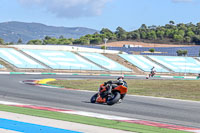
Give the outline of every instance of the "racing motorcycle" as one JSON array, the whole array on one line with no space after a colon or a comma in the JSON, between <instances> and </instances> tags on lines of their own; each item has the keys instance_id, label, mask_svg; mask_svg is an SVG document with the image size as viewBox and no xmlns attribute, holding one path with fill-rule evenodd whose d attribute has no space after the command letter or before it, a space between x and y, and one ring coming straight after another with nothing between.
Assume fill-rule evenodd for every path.
<instances>
[{"instance_id":1,"label":"racing motorcycle","mask_svg":"<svg viewBox=\"0 0 200 133\"><path fill-rule=\"evenodd\" d=\"M90 98L91 103L100 103L110 105L112 105L119 102L120 99L124 99L123 98L127 92L127 87L123 86L124 85L119 85L113 88L112 88L110 96L107 91L107 87L111 87L112 85L112 83L104 84L106 83L100 85L98 93L94 94L91 98L91 100Z\"/></svg>"},{"instance_id":2,"label":"racing motorcycle","mask_svg":"<svg viewBox=\"0 0 200 133\"><path fill-rule=\"evenodd\" d=\"M150 72L150 74L145 78L147 79L153 77L154 77L155 73L156 75L155 71L154 71Z\"/></svg>"},{"instance_id":3,"label":"racing motorcycle","mask_svg":"<svg viewBox=\"0 0 200 133\"><path fill-rule=\"evenodd\" d=\"M152 71L149 75L149 77L153 77L155 75L155 71Z\"/></svg>"}]
</instances>

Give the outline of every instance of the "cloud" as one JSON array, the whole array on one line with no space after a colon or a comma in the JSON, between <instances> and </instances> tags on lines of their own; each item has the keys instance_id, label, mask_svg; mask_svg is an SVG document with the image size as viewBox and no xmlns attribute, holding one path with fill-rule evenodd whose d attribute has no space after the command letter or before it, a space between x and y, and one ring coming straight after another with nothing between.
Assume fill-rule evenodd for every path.
<instances>
[{"instance_id":1,"label":"cloud","mask_svg":"<svg viewBox=\"0 0 200 133\"><path fill-rule=\"evenodd\" d=\"M96 16L101 15L104 5L113 0L18 0L20 3L26 6L43 7L48 11L54 14L59 17L70 18L85 17L92 16Z\"/></svg>"},{"instance_id":2,"label":"cloud","mask_svg":"<svg viewBox=\"0 0 200 133\"><path fill-rule=\"evenodd\" d=\"M172 2L179 3L190 3L195 1L193 0L172 0Z\"/></svg>"}]
</instances>

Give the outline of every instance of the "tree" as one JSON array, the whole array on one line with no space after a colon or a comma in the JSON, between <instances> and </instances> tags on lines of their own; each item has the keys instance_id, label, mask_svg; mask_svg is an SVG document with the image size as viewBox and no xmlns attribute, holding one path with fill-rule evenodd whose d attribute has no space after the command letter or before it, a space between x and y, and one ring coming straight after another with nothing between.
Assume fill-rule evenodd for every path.
<instances>
[{"instance_id":1,"label":"tree","mask_svg":"<svg viewBox=\"0 0 200 133\"><path fill-rule=\"evenodd\" d=\"M53 38L48 38L44 37L47 38L43 40L43 44L58 44L59 39L52 37Z\"/></svg>"},{"instance_id":2,"label":"tree","mask_svg":"<svg viewBox=\"0 0 200 133\"><path fill-rule=\"evenodd\" d=\"M175 22L171 20L168 22L172 25L176 24L175 23Z\"/></svg>"},{"instance_id":3,"label":"tree","mask_svg":"<svg viewBox=\"0 0 200 133\"><path fill-rule=\"evenodd\" d=\"M192 38L188 36L186 36L184 40L185 42L190 43L191 43Z\"/></svg>"},{"instance_id":4,"label":"tree","mask_svg":"<svg viewBox=\"0 0 200 133\"><path fill-rule=\"evenodd\" d=\"M4 44L4 40L0 38L0 45L3 45Z\"/></svg>"},{"instance_id":5,"label":"tree","mask_svg":"<svg viewBox=\"0 0 200 133\"><path fill-rule=\"evenodd\" d=\"M75 39L73 42L73 44L80 44L80 39Z\"/></svg>"},{"instance_id":6,"label":"tree","mask_svg":"<svg viewBox=\"0 0 200 133\"><path fill-rule=\"evenodd\" d=\"M178 56L182 56L182 50L178 50L176 51L177 55Z\"/></svg>"},{"instance_id":7,"label":"tree","mask_svg":"<svg viewBox=\"0 0 200 133\"><path fill-rule=\"evenodd\" d=\"M98 37L94 38L90 40L90 44L99 44L103 42L102 38Z\"/></svg>"},{"instance_id":8,"label":"tree","mask_svg":"<svg viewBox=\"0 0 200 133\"><path fill-rule=\"evenodd\" d=\"M105 46L101 46L101 49L105 49L104 50L108 48Z\"/></svg>"},{"instance_id":9,"label":"tree","mask_svg":"<svg viewBox=\"0 0 200 133\"><path fill-rule=\"evenodd\" d=\"M179 36L180 34L183 38L185 34L184 30L179 30L178 32Z\"/></svg>"},{"instance_id":10,"label":"tree","mask_svg":"<svg viewBox=\"0 0 200 133\"><path fill-rule=\"evenodd\" d=\"M186 56L188 52L187 50L177 50L176 52L178 56L182 56L182 55Z\"/></svg>"},{"instance_id":11,"label":"tree","mask_svg":"<svg viewBox=\"0 0 200 133\"><path fill-rule=\"evenodd\" d=\"M104 39L102 38L108 38L110 40L115 40L116 39L116 35L110 30L106 28L102 28L102 30L100 32L101 35L103 35L105 36L100 38Z\"/></svg>"},{"instance_id":12,"label":"tree","mask_svg":"<svg viewBox=\"0 0 200 133\"><path fill-rule=\"evenodd\" d=\"M194 37L195 35L195 33L194 32L190 30L191 31L189 31L185 34L190 37Z\"/></svg>"},{"instance_id":13,"label":"tree","mask_svg":"<svg viewBox=\"0 0 200 133\"><path fill-rule=\"evenodd\" d=\"M173 41L179 42L183 42L183 38L184 39L182 35L175 34L173 39L175 40Z\"/></svg>"},{"instance_id":14,"label":"tree","mask_svg":"<svg viewBox=\"0 0 200 133\"><path fill-rule=\"evenodd\" d=\"M185 57L186 56L188 52L187 50L183 50L182 53Z\"/></svg>"},{"instance_id":15,"label":"tree","mask_svg":"<svg viewBox=\"0 0 200 133\"><path fill-rule=\"evenodd\" d=\"M140 28L141 30L146 31L147 30L147 26L144 24L142 24Z\"/></svg>"},{"instance_id":16,"label":"tree","mask_svg":"<svg viewBox=\"0 0 200 133\"><path fill-rule=\"evenodd\" d=\"M19 38L19 41L18 39L17 44L22 44L23 43L21 38Z\"/></svg>"},{"instance_id":17,"label":"tree","mask_svg":"<svg viewBox=\"0 0 200 133\"><path fill-rule=\"evenodd\" d=\"M117 39L120 40L125 40L127 36L126 31L121 27L117 27L115 34L117 35Z\"/></svg>"},{"instance_id":18,"label":"tree","mask_svg":"<svg viewBox=\"0 0 200 133\"><path fill-rule=\"evenodd\" d=\"M46 40L45 38L44 42L43 40L44 44L58 44L58 39L56 38L52 38L48 39Z\"/></svg>"},{"instance_id":19,"label":"tree","mask_svg":"<svg viewBox=\"0 0 200 133\"><path fill-rule=\"evenodd\" d=\"M197 22L197 27L200 28L200 21L198 24Z\"/></svg>"},{"instance_id":20,"label":"tree","mask_svg":"<svg viewBox=\"0 0 200 133\"><path fill-rule=\"evenodd\" d=\"M13 45L15 43L11 42L6 42L8 43L4 43L4 45Z\"/></svg>"},{"instance_id":21,"label":"tree","mask_svg":"<svg viewBox=\"0 0 200 133\"><path fill-rule=\"evenodd\" d=\"M142 39L146 39L147 35L147 33L143 31L140 33L141 40Z\"/></svg>"},{"instance_id":22,"label":"tree","mask_svg":"<svg viewBox=\"0 0 200 133\"><path fill-rule=\"evenodd\" d=\"M104 34L109 33L113 34L113 32L107 28L102 28L102 31L101 29L100 34Z\"/></svg>"},{"instance_id":23,"label":"tree","mask_svg":"<svg viewBox=\"0 0 200 133\"><path fill-rule=\"evenodd\" d=\"M132 39L140 39L140 34L137 32L132 32Z\"/></svg>"},{"instance_id":24,"label":"tree","mask_svg":"<svg viewBox=\"0 0 200 133\"><path fill-rule=\"evenodd\" d=\"M156 49L152 48L148 50L152 53L156 51L154 50Z\"/></svg>"},{"instance_id":25,"label":"tree","mask_svg":"<svg viewBox=\"0 0 200 133\"><path fill-rule=\"evenodd\" d=\"M51 37L47 36L46 35L44 39L47 40L51 39Z\"/></svg>"},{"instance_id":26,"label":"tree","mask_svg":"<svg viewBox=\"0 0 200 133\"><path fill-rule=\"evenodd\" d=\"M177 29L185 31L187 31L188 27L183 23L179 23L178 25L177 23Z\"/></svg>"},{"instance_id":27,"label":"tree","mask_svg":"<svg viewBox=\"0 0 200 133\"><path fill-rule=\"evenodd\" d=\"M200 44L200 35L195 35L192 39L194 43L199 44Z\"/></svg>"},{"instance_id":28,"label":"tree","mask_svg":"<svg viewBox=\"0 0 200 133\"><path fill-rule=\"evenodd\" d=\"M165 32L161 30L158 30L156 33L158 38L159 37L161 39L165 38L164 37Z\"/></svg>"},{"instance_id":29,"label":"tree","mask_svg":"<svg viewBox=\"0 0 200 133\"><path fill-rule=\"evenodd\" d=\"M84 45L89 45L90 44L90 40L86 38L82 37L79 39L79 44Z\"/></svg>"},{"instance_id":30,"label":"tree","mask_svg":"<svg viewBox=\"0 0 200 133\"><path fill-rule=\"evenodd\" d=\"M166 29L165 33L165 37L168 38L173 38L174 34L174 30L172 29Z\"/></svg>"},{"instance_id":31,"label":"tree","mask_svg":"<svg viewBox=\"0 0 200 133\"><path fill-rule=\"evenodd\" d=\"M32 45L42 45L42 41L40 40L31 40L27 42L27 44Z\"/></svg>"},{"instance_id":32,"label":"tree","mask_svg":"<svg viewBox=\"0 0 200 133\"><path fill-rule=\"evenodd\" d=\"M70 39L62 38L63 39L58 39L57 44L67 45L72 44L72 40L71 42Z\"/></svg>"},{"instance_id":33,"label":"tree","mask_svg":"<svg viewBox=\"0 0 200 133\"><path fill-rule=\"evenodd\" d=\"M154 30L158 27L156 25L152 25L152 26L147 27L152 30Z\"/></svg>"},{"instance_id":34,"label":"tree","mask_svg":"<svg viewBox=\"0 0 200 133\"><path fill-rule=\"evenodd\" d=\"M152 30L153 31L148 32L147 34L147 38L150 40L156 40L157 38L156 32Z\"/></svg>"},{"instance_id":35,"label":"tree","mask_svg":"<svg viewBox=\"0 0 200 133\"><path fill-rule=\"evenodd\" d=\"M64 36L62 34L60 37L59 35L59 39L64 39Z\"/></svg>"},{"instance_id":36,"label":"tree","mask_svg":"<svg viewBox=\"0 0 200 133\"><path fill-rule=\"evenodd\" d=\"M134 39L132 40L140 39L140 34L138 32L132 31L133 32L128 32L127 35L127 39Z\"/></svg>"}]
</instances>

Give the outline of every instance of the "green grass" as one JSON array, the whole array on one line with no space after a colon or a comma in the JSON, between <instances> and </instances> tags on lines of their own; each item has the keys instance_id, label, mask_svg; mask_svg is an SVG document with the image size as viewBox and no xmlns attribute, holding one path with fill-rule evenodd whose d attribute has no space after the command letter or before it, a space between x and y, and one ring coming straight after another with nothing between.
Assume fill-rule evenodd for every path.
<instances>
[{"instance_id":1,"label":"green grass","mask_svg":"<svg viewBox=\"0 0 200 133\"><path fill-rule=\"evenodd\" d=\"M49 111L39 110L27 108L17 107L12 106L0 105L0 110L10 112L22 114L35 116L53 119L67 121L85 124L91 125L104 127L117 129L135 132L144 133L184 133L184 131L173 130L164 128L155 127L142 125L130 123L122 122L118 121L108 120L90 117L75 115Z\"/></svg>"},{"instance_id":2,"label":"green grass","mask_svg":"<svg viewBox=\"0 0 200 133\"><path fill-rule=\"evenodd\" d=\"M139 95L162 97L180 99L189 100L200 101L200 81L198 80L137 80L131 79L133 80L126 80L128 84L128 94ZM61 87L77 89L97 91L100 84L104 83L107 80L86 79L88 80L60 80L52 82L47 83L55 86L61 86Z\"/></svg>"}]
</instances>

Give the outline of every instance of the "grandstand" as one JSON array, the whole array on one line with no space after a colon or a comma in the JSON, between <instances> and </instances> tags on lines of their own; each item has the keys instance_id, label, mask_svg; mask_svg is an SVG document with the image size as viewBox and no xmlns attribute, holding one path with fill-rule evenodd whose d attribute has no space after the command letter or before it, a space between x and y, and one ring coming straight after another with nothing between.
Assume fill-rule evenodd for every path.
<instances>
[{"instance_id":1,"label":"grandstand","mask_svg":"<svg viewBox=\"0 0 200 133\"><path fill-rule=\"evenodd\" d=\"M167 67L173 71L177 73L200 73L200 62L191 57L181 57L165 56L148 56L148 57L157 62Z\"/></svg>"},{"instance_id":2,"label":"grandstand","mask_svg":"<svg viewBox=\"0 0 200 133\"><path fill-rule=\"evenodd\" d=\"M157 72L169 72L169 71L155 63L148 59L143 56L139 55L126 55L120 54L119 56L123 58L137 67L144 71L149 72L151 69L153 65L155 67Z\"/></svg>"},{"instance_id":3,"label":"grandstand","mask_svg":"<svg viewBox=\"0 0 200 133\"><path fill-rule=\"evenodd\" d=\"M103 70L103 69L88 61L75 54L71 52L64 51L46 50L22 50L22 51L38 60L41 62L42 62L48 66L53 69L67 69L72 70L70 69L81 70Z\"/></svg>"},{"instance_id":4,"label":"grandstand","mask_svg":"<svg viewBox=\"0 0 200 133\"><path fill-rule=\"evenodd\" d=\"M91 45L74 45L72 46L79 47L88 48L101 49L101 46Z\"/></svg>"},{"instance_id":5,"label":"grandstand","mask_svg":"<svg viewBox=\"0 0 200 133\"><path fill-rule=\"evenodd\" d=\"M18 51L14 50L16 49L8 48L1 48L0 51L0 58L1 58L6 61L15 66L18 68L29 68L40 69L44 69L45 67L43 66L31 59L26 56Z\"/></svg>"},{"instance_id":6,"label":"grandstand","mask_svg":"<svg viewBox=\"0 0 200 133\"><path fill-rule=\"evenodd\" d=\"M179 50L186 50L188 51L187 56L191 56L196 57L194 56L199 56L200 48L200 46L188 46L186 47L132 47L128 48L124 47L108 47L109 50L116 50L125 52L129 54L134 54L132 53L137 52L141 54L142 55L158 55L173 56L177 56L177 55L176 51ZM156 52L152 53L149 52L149 48L150 50L151 48L155 49Z\"/></svg>"},{"instance_id":7,"label":"grandstand","mask_svg":"<svg viewBox=\"0 0 200 133\"><path fill-rule=\"evenodd\" d=\"M101 66L111 71L131 71L131 70L127 68L112 60L98 53L79 53L79 54L88 59Z\"/></svg>"},{"instance_id":8,"label":"grandstand","mask_svg":"<svg viewBox=\"0 0 200 133\"><path fill-rule=\"evenodd\" d=\"M108 51L106 50L90 48L86 49L81 49L80 46L78 51L74 51L74 48L70 48L70 46L65 46L67 47L61 46L62 47L56 46L16 46L13 48L0 48L0 56L1 60L5 62L10 64L15 67L20 69L22 68L27 70L32 69L39 69L48 71L49 70L58 72L58 70L62 70L69 71L78 70L78 72L83 72L81 71L89 72L93 71L101 73L121 73L131 74L135 73L134 69L138 69L141 73L144 72L150 72L150 69L154 66L157 72L165 74L167 73L176 74L195 74L200 73L200 57L187 57L173 56L165 55L167 56L155 55L145 55L123 54L118 54L121 52L112 50ZM181 47L177 47L175 48L157 48L156 50L164 51L167 50L174 49L174 52ZM129 49L146 50L150 49L147 47L134 47ZM116 56L112 56L112 59L107 56L105 56L107 52ZM199 51L199 46L196 47L196 52ZM130 64L134 67L129 67L125 64ZM192 49L192 47L187 47L188 49ZM123 65L119 61L123 61ZM4 66L0 65L0 69ZM128 48L118 48L121 49L126 49ZM9 70L15 70L14 68Z\"/></svg>"},{"instance_id":9,"label":"grandstand","mask_svg":"<svg viewBox=\"0 0 200 133\"><path fill-rule=\"evenodd\" d=\"M187 55L188 56L195 57L199 56L200 50L200 46L189 46L173 47L112 47L108 46L107 49L108 50L119 51L124 52L130 54L136 53L140 53L140 55L159 55L163 56L161 55L168 56L177 56L177 51L180 50L186 50L188 52ZM80 49L82 48L86 48L101 49L101 47L100 46L90 45L73 45L73 47L80 48ZM151 53L150 51L149 53L149 49L153 49L151 48L155 49L155 52Z\"/></svg>"}]
</instances>

